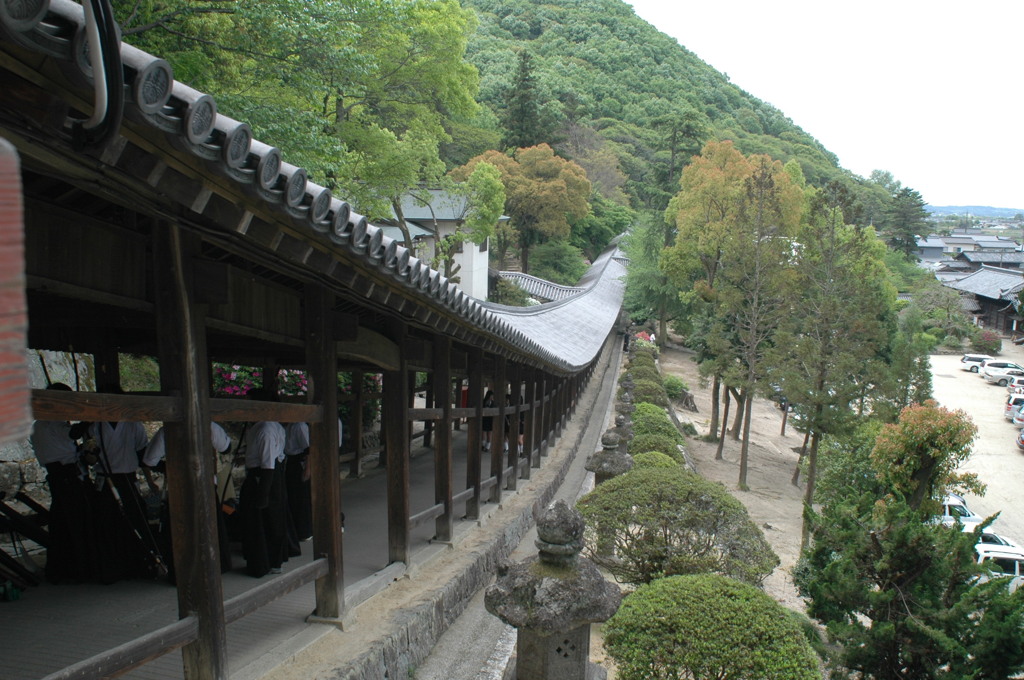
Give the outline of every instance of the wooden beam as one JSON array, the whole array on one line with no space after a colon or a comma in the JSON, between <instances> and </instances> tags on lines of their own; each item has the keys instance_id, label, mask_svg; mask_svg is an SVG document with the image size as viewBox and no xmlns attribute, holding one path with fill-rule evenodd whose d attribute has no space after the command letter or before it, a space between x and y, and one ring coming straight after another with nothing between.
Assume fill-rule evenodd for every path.
<instances>
[{"instance_id":1,"label":"wooden beam","mask_svg":"<svg viewBox=\"0 0 1024 680\"><path fill-rule=\"evenodd\" d=\"M32 389L32 402L33 420L129 421L136 422L177 422L183 419L182 401L176 397L129 394L107 394L91 392L66 392ZM208 403L211 419L218 422L253 422L263 420L273 420L279 422L319 422L322 418L322 408L316 405L251 401L223 398L211 398Z\"/></svg>"},{"instance_id":2,"label":"wooden beam","mask_svg":"<svg viewBox=\"0 0 1024 680\"><path fill-rule=\"evenodd\" d=\"M402 562L408 564L409 556L410 530L409 522L410 440L407 413L411 396L408 373L404 354L401 354L397 370L384 370L383 377L384 389L382 422L391 424L385 429L387 480L387 503L389 562ZM391 339L397 346L402 346L407 332L405 324L395 321L391 323Z\"/></svg>"},{"instance_id":3,"label":"wooden beam","mask_svg":"<svg viewBox=\"0 0 1024 680\"><path fill-rule=\"evenodd\" d=\"M490 502L500 503L503 486L503 472L504 468L502 447L507 437L505 424L506 414L505 395L508 387L506 377L507 361L504 356L499 356L496 365L493 388L497 410L497 414L493 422L492 441L490 463L490 475L497 480L491 491Z\"/></svg>"},{"instance_id":4,"label":"wooden beam","mask_svg":"<svg viewBox=\"0 0 1024 680\"><path fill-rule=\"evenodd\" d=\"M352 341L340 341L336 343L336 352L339 359L364 363L368 362L386 371L392 371L399 370L401 362L400 356L401 352L399 347L392 339L361 326L357 328L356 339Z\"/></svg>"},{"instance_id":5,"label":"wooden beam","mask_svg":"<svg viewBox=\"0 0 1024 680\"><path fill-rule=\"evenodd\" d=\"M307 338L307 367L312 380L311 396L314 402L320 405L325 415L320 422L310 424L310 452L309 456L313 518L313 549L315 556L327 558L328 571L316 580L316 617L337 620L344 612L343 559L340 482L338 452L340 443L337 422L337 362L335 352L332 310L335 296L320 285L309 285L305 295L305 311Z\"/></svg>"},{"instance_id":6,"label":"wooden beam","mask_svg":"<svg viewBox=\"0 0 1024 680\"><path fill-rule=\"evenodd\" d=\"M445 511L435 520L435 539L444 542L451 542L453 535L454 520L452 510L453 480L452 413L451 339L438 333L434 338L432 379L434 403L440 406L442 414L436 430L436 440L434 448L434 470L435 504L441 504Z\"/></svg>"},{"instance_id":7,"label":"wooden beam","mask_svg":"<svg viewBox=\"0 0 1024 680\"><path fill-rule=\"evenodd\" d=\"M482 412L483 392L482 351L477 348L471 348L467 360L470 366L469 379L468 402L474 412L469 418L466 437L467 449L466 488L473 492L466 506L466 516L470 519L478 519L480 515L480 502L482 467L481 453L482 443Z\"/></svg>"},{"instance_id":8,"label":"wooden beam","mask_svg":"<svg viewBox=\"0 0 1024 680\"><path fill-rule=\"evenodd\" d=\"M167 451L166 468L174 562L180 618L197 616L199 636L181 650L185 677L206 680L226 680L228 675L226 637L216 515L217 507L214 476L215 466L209 421L209 392L203 312L195 303L189 273L189 255L198 252L198 239L186 235L174 224L159 221L153 228L154 285L157 313L157 331L160 347L161 389L168 393L189 396L181 401L181 418L165 425Z\"/></svg>"},{"instance_id":9,"label":"wooden beam","mask_svg":"<svg viewBox=\"0 0 1024 680\"><path fill-rule=\"evenodd\" d=\"M507 489L513 491L517 489L519 476L516 472L519 464L518 437L521 400L521 366L517 363L512 363L508 372L509 378L509 394L511 402L509 409L506 415L509 421L509 425L506 437L508 447L506 468L513 471L507 479Z\"/></svg>"}]
</instances>

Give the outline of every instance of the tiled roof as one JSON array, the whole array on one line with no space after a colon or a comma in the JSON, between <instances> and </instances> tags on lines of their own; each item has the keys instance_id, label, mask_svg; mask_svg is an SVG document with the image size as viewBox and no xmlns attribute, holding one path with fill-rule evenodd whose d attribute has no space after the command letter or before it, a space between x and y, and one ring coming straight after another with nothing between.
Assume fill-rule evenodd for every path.
<instances>
[{"instance_id":1,"label":"tiled roof","mask_svg":"<svg viewBox=\"0 0 1024 680\"><path fill-rule=\"evenodd\" d=\"M383 272L415 298L425 298L433 305L447 308L479 332L560 372L575 372L590 364L618 317L624 289L624 260L615 247L608 250L587 273L585 289L569 299L523 310L495 307L475 300L354 211L328 189L309 181L305 170L285 162L280 150L255 140L248 125L219 114L214 98L174 80L169 63L122 42L120 49L126 85L125 117L137 133L154 137L165 134L195 159L189 166L214 165L228 180L244 187L249 200L262 203L261 210L276 217L275 227L287 226L289 232L354 262L357 270L378 276ZM28 0L0 12L0 42L14 43L22 49L53 58L80 86L90 68L81 48L85 32L82 6L70 0ZM125 146L132 152L113 156L110 168L122 173L142 153L162 153L151 149L135 148L129 140ZM214 203L167 193L170 199L192 206ZM169 171L153 178L159 190L161 180L181 182L181 175ZM255 224L233 229L245 238L263 226ZM47 72L42 78L59 77Z\"/></svg>"},{"instance_id":2,"label":"tiled roof","mask_svg":"<svg viewBox=\"0 0 1024 680\"><path fill-rule=\"evenodd\" d=\"M533 297L548 301L556 301L565 299L581 292L583 288L560 285L522 272L510 271L501 271L498 276L515 284Z\"/></svg>"},{"instance_id":3,"label":"tiled roof","mask_svg":"<svg viewBox=\"0 0 1024 680\"><path fill-rule=\"evenodd\" d=\"M982 266L979 270L955 282L947 284L954 289L995 300L1008 300L1014 298L1019 291L1024 288L1024 274L1018 270L1009 270L986 266Z\"/></svg>"},{"instance_id":4,"label":"tiled roof","mask_svg":"<svg viewBox=\"0 0 1024 680\"><path fill-rule=\"evenodd\" d=\"M492 313L528 337L543 338L545 347L571 365L585 365L599 351L609 331L618 319L624 292L626 269L618 248L608 248L592 265L588 286L572 296L565 299L530 307L511 307L489 303L483 303Z\"/></svg>"},{"instance_id":5,"label":"tiled roof","mask_svg":"<svg viewBox=\"0 0 1024 680\"><path fill-rule=\"evenodd\" d=\"M1014 264L1019 265L1024 262L1024 252L1016 251L1005 251L980 250L976 251L970 251L957 254L957 259L962 259L974 263L980 263L991 264L995 266L1010 264Z\"/></svg>"}]
</instances>

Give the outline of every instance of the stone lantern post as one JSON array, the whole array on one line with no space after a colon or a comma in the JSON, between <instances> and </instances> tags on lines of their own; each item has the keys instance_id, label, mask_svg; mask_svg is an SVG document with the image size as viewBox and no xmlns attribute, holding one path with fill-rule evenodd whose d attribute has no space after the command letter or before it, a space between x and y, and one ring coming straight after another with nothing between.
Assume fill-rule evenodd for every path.
<instances>
[{"instance_id":1,"label":"stone lantern post","mask_svg":"<svg viewBox=\"0 0 1024 680\"><path fill-rule=\"evenodd\" d=\"M602 436L602 449L594 454L586 461L585 468L590 471L595 473L595 484L599 485L611 478L625 473L631 470L633 466L633 460L631 456L620 448L620 436L613 430L608 430Z\"/></svg>"},{"instance_id":2,"label":"stone lantern post","mask_svg":"<svg viewBox=\"0 0 1024 680\"><path fill-rule=\"evenodd\" d=\"M619 588L605 579L590 560L578 556L583 546L584 523L581 514L560 500L547 511L537 524L539 555L522 562L501 567L497 581L485 592L485 606L489 612L518 629L515 680L599 680L606 677L604 669L589 662L590 624L609 619L617 610L622 597Z\"/></svg>"}]
</instances>

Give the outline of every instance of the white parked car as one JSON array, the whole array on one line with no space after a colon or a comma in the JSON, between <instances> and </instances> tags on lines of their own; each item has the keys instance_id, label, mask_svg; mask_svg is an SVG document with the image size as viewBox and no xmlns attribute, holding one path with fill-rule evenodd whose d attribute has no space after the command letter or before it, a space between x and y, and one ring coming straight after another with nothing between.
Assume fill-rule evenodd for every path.
<instances>
[{"instance_id":1,"label":"white parked car","mask_svg":"<svg viewBox=\"0 0 1024 680\"><path fill-rule=\"evenodd\" d=\"M991 527L987 527L979 533L978 542L979 545L994 545L1012 547L1020 547L1017 543L1006 537L996 533ZM969 533L975 531L981 523L969 521L962 523L962 532Z\"/></svg>"},{"instance_id":2,"label":"white parked car","mask_svg":"<svg viewBox=\"0 0 1024 680\"><path fill-rule=\"evenodd\" d=\"M961 524L970 523L978 524L983 521L983 518L970 510L967 506L965 499L961 496L957 494L950 493L943 500L942 514L940 520L945 524L953 524L959 521Z\"/></svg>"},{"instance_id":3,"label":"white parked car","mask_svg":"<svg viewBox=\"0 0 1024 680\"><path fill-rule=\"evenodd\" d=\"M975 547L978 558L978 563L989 567L991 571L990 578L1012 578L1009 588L1011 592L1015 591L1024 579L1024 549L1012 546L979 543ZM981 581L988 580L989 576L983 575Z\"/></svg>"},{"instance_id":4,"label":"white parked car","mask_svg":"<svg viewBox=\"0 0 1024 680\"><path fill-rule=\"evenodd\" d=\"M1006 387L1008 393L1012 393L1016 392L1020 393L1024 393L1024 376L1011 376L1011 377Z\"/></svg>"},{"instance_id":5,"label":"white parked car","mask_svg":"<svg viewBox=\"0 0 1024 680\"><path fill-rule=\"evenodd\" d=\"M1019 393L1010 393L1008 396L1004 405L1004 416L1007 420L1011 420L1015 414L1024 403L1024 392Z\"/></svg>"},{"instance_id":6,"label":"white parked car","mask_svg":"<svg viewBox=\"0 0 1024 680\"><path fill-rule=\"evenodd\" d=\"M984 354L964 354L961 359L962 369L975 373L979 373L980 365L985 361L993 359L991 356Z\"/></svg>"},{"instance_id":7,"label":"white parked car","mask_svg":"<svg viewBox=\"0 0 1024 680\"><path fill-rule=\"evenodd\" d=\"M1024 376L1024 367L1018 367L1015 363L1013 367L999 368L986 366L982 369L981 374L987 382L1004 386L1008 385L1010 378Z\"/></svg>"},{"instance_id":8,"label":"white parked car","mask_svg":"<svg viewBox=\"0 0 1024 680\"><path fill-rule=\"evenodd\" d=\"M1018 428L1024 428L1024 413L1019 410L1015 411L1011 420L1013 425Z\"/></svg>"}]
</instances>

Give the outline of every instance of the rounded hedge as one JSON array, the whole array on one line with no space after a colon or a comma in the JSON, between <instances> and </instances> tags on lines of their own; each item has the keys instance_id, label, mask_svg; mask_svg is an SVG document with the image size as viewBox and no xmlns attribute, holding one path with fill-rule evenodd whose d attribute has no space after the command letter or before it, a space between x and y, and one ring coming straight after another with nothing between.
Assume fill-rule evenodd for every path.
<instances>
[{"instance_id":1,"label":"rounded hedge","mask_svg":"<svg viewBox=\"0 0 1024 680\"><path fill-rule=\"evenodd\" d=\"M670 419L663 408L651 403L637 403L634 411L631 416L631 424L634 437L650 434L659 435L670 438L674 443L683 444L684 439Z\"/></svg>"},{"instance_id":2,"label":"rounded hedge","mask_svg":"<svg viewBox=\"0 0 1024 680\"><path fill-rule=\"evenodd\" d=\"M654 450L645 452L636 454L632 456L634 465L633 469L654 468L678 468L679 462L669 455Z\"/></svg>"},{"instance_id":3,"label":"rounded hedge","mask_svg":"<svg viewBox=\"0 0 1024 680\"><path fill-rule=\"evenodd\" d=\"M645 403L654 404L664 408L669 406L668 396L660 380L636 380L633 391L634 403Z\"/></svg>"},{"instance_id":4,"label":"rounded hedge","mask_svg":"<svg viewBox=\"0 0 1024 680\"><path fill-rule=\"evenodd\" d=\"M642 380L657 382L662 382L662 378L660 373L656 367L645 365L641 365L636 367L632 367L628 369L628 373L632 378L634 382ZM624 372L623 380L627 374Z\"/></svg>"},{"instance_id":5,"label":"rounded hedge","mask_svg":"<svg viewBox=\"0 0 1024 680\"><path fill-rule=\"evenodd\" d=\"M655 357L653 355L646 353L637 353L629 359L628 365L630 369L640 366L651 366L649 367L657 368Z\"/></svg>"},{"instance_id":6,"label":"rounded hedge","mask_svg":"<svg viewBox=\"0 0 1024 680\"><path fill-rule=\"evenodd\" d=\"M586 521L585 539L588 556L598 564L606 568L621 582L636 584L647 583L667 575L713 573L730 576L757 585L779 564L779 559L741 503L720 483L707 480L681 466L673 468L637 468L604 482L580 499L576 506Z\"/></svg>"},{"instance_id":7,"label":"rounded hedge","mask_svg":"<svg viewBox=\"0 0 1024 680\"><path fill-rule=\"evenodd\" d=\"M628 452L633 456L654 452L669 457L678 465L684 462L683 456L678 449L679 443L672 438L657 434L634 435L628 446Z\"/></svg>"},{"instance_id":8,"label":"rounded hedge","mask_svg":"<svg viewBox=\"0 0 1024 680\"><path fill-rule=\"evenodd\" d=\"M762 591L752 586L718 575L702 574L667 577L641 587L627 597L605 628L605 643L610 655L615 659L620 680L660 680L664 678L731 678L753 680L821 680L820 662L801 632L783 607Z\"/></svg>"}]
</instances>

